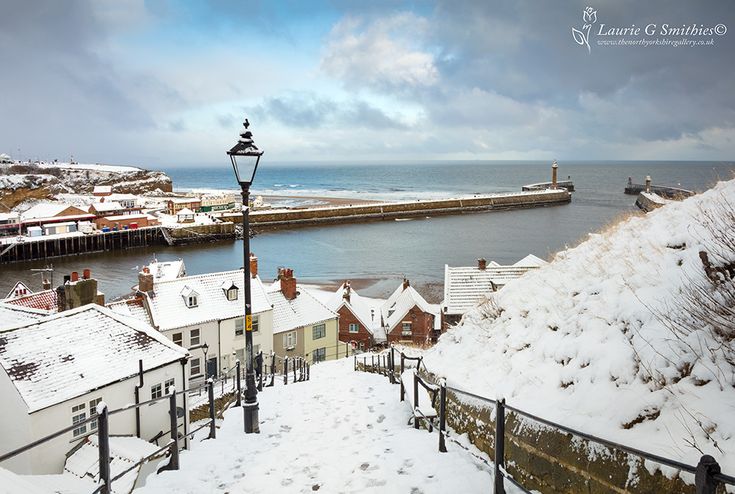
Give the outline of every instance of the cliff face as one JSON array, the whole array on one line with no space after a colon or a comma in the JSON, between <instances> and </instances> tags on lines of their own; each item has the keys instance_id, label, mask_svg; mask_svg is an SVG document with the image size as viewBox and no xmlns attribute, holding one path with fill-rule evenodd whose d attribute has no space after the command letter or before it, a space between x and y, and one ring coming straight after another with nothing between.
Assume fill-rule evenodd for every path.
<instances>
[{"instance_id":1,"label":"cliff face","mask_svg":"<svg viewBox=\"0 0 735 494\"><path fill-rule=\"evenodd\" d=\"M0 165L0 211L12 208L27 199L37 199L50 198L59 193L91 193L96 185L112 185L113 192L122 193L141 194L158 190L165 192L172 192L172 180L163 172L145 170L133 167L98 165L68 164L41 164L30 165Z\"/></svg>"}]
</instances>

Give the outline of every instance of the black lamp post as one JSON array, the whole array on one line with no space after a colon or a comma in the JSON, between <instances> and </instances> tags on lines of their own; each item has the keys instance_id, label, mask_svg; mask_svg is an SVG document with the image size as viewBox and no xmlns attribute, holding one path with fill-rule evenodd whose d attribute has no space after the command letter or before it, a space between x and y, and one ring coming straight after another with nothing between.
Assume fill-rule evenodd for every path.
<instances>
[{"instance_id":1,"label":"black lamp post","mask_svg":"<svg viewBox=\"0 0 735 494\"><path fill-rule=\"evenodd\" d=\"M263 151L258 149L253 140L252 132L248 130L250 124L247 118L243 124L244 129L240 134L238 141L227 153L230 157L236 178L241 188L242 202L244 289L246 352L246 383L245 400L243 405L245 433L259 433L259 428L257 392L255 383L252 334L252 325L250 253L249 220L249 190L254 178Z\"/></svg>"},{"instance_id":2,"label":"black lamp post","mask_svg":"<svg viewBox=\"0 0 735 494\"><path fill-rule=\"evenodd\" d=\"M208 376L208 367L207 354L209 346L206 342L204 343L203 343L201 347L203 351L204 357L204 375L205 381L207 380Z\"/></svg>"}]
</instances>

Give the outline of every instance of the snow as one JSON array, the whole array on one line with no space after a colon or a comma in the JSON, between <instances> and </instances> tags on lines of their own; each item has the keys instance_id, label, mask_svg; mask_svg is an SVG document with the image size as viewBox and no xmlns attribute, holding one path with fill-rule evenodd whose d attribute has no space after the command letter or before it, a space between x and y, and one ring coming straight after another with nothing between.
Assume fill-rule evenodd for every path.
<instances>
[{"instance_id":1,"label":"snow","mask_svg":"<svg viewBox=\"0 0 735 494\"><path fill-rule=\"evenodd\" d=\"M233 494L272 492L369 493L408 492L438 493L491 491L492 475L478 450L473 455L451 441L447 442L448 453L438 453L438 434L416 429L406 424L411 414L409 407L399 401L399 388L382 376L353 371L351 358L317 364L311 368L311 381L269 388L258 395L260 406L260 434L245 435L243 431L243 413L239 408L226 411L216 439L194 444L191 450L182 452L180 458L181 469L148 476L146 486L135 491L140 494L223 492Z\"/></svg>"},{"instance_id":2,"label":"snow","mask_svg":"<svg viewBox=\"0 0 735 494\"><path fill-rule=\"evenodd\" d=\"M273 335L299 328L316 324L332 319L336 319L338 315L328 308L306 289L302 285L297 286L297 297L289 301L280 290L280 282L275 282L268 291L268 297L273 307Z\"/></svg>"},{"instance_id":3,"label":"snow","mask_svg":"<svg viewBox=\"0 0 735 494\"><path fill-rule=\"evenodd\" d=\"M42 168L54 168L67 169L86 170L103 172L122 173L135 173L143 171L143 169L131 166L92 164L69 163L59 162L55 163L49 162L41 162L38 166Z\"/></svg>"},{"instance_id":4,"label":"snow","mask_svg":"<svg viewBox=\"0 0 735 494\"><path fill-rule=\"evenodd\" d=\"M714 340L704 321L692 321L690 334L673 334L666 318L688 317L681 307L681 293L694 283L707 281L699 254L704 249L718 266L735 261L735 251L716 248L712 233L703 226L705 213L721 215L727 201L734 205L735 181L723 182L704 194L669 204L644 216L635 215L574 248L558 253L553 262L519 278L464 315L462 322L442 336L435 347L426 351L424 361L430 371L446 378L448 383L491 398L505 397L508 403L541 417L640 449L696 465L702 453L714 455L726 473L735 473L735 374L723 355L723 345ZM732 218L722 217L726 231L732 232ZM701 452L687 443L694 441Z\"/></svg>"}]
</instances>

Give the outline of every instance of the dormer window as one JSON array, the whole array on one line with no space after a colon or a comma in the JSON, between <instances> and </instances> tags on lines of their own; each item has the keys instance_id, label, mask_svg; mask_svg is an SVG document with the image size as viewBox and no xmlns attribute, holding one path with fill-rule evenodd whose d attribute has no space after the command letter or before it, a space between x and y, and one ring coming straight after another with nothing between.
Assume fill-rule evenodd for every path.
<instances>
[{"instance_id":1,"label":"dormer window","mask_svg":"<svg viewBox=\"0 0 735 494\"><path fill-rule=\"evenodd\" d=\"M228 301L234 301L238 299L238 287L231 281L222 284L222 288L225 295Z\"/></svg>"},{"instance_id":2,"label":"dormer window","mask_svg":"<svg viewBox=\"0 0 735 494\"><path fill-rule=\"evenodd\" d=\"M185 286L181 293L183 299L185 303L188 308L193 308L198 306L198 299L199 295L196 291L189 287Z\"/></svg>"}]
</instances>

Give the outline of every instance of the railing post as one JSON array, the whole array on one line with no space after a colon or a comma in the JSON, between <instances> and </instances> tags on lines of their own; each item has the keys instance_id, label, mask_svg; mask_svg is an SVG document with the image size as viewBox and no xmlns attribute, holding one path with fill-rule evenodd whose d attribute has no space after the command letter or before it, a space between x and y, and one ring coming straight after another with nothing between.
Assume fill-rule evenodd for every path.
<instances>
[{"instance_id":1,"label":"railing post","mask_svg":"<svg viewBox=\"0 0 735 494\"><path fill-rule=\"evenodd\" d=\"M404 370L404 365L405 357L403 353L401 351L400 370L400 374L399 378L400 386L400 401L404 401L405 389L404 383L403 382L402 377Z\"/></svg>"},{"instance_id":2,"label":"railing post","mask_svg":"<svg viewBox=\"0 0 735 494\"><path fill-rule=\"evenodd\" d=\"M236 372L237 374L236 379L237 393L236 406L240 407L242 403L241 396L242 389L241 388L241 365L239 360L236 360Z\"/></svg>"},{"instance_id":3,"label":"railing post","mask_svg":"<svg viewBox=\"0 0 735 494\"><path fill-rule=\"evenodd\" d=\"M271 353L271 381L270 386L274 386L275 376L276 368L275 370L276 362L275 357L275 353L273 350Z\"/></svg>"},{"instance_id":4,"label":"railing post","mask_svg":"<svg viewBox=\"0 0 735 494\"><path fill-rule=\"evenodd\" d=\"M172 442L171 447L171 457L168 470L179 470L179 451L178 434L177 411L175 387L171 386L170 390L171 392L169 400L170 428L171 426L171 438Z\"/></svg>"},{"instance_id":5,"label":"railing post","mask_svg":"<svg viewBox=\"0 0 735 494\"><path fill-rule=\"evenodd\" d=\"M720 466L712 456L708 455L703 455L700 459L695 471L695 484L696 494L716 494L719 483L713 476L722 472Z\"/></svg>"},{"instance_id":6,"label":"railing post","mask_svg":"<svg viewBox=\"0 0 735 494\"><path fill-rule=\"evenodd\" d=\"M375 373L375 355L373 354L371 354L371 372Z\"/></svg>"},{"instance_id":7,"label":"railing post","mask_svg":"<svg viewBox=\"0 0 735 494\"><path fill-rule=\"evenodd\" d=\"M349 342L345 342L345 350L346 348L345 358L348 358L349 356Z\"/></svg>"},{"instance_id":8,"label":"railing post","mask_svg":"<svg viewBox=\"0 0 735 494\"><path fill-rule=\"evenodd\" d=\"M307 381L310 380L310 364L307 364L306 371L306 377Z\"/></svg>"},{"instance_id":9,"label":"railing post","mask_svg":"<svg viewBox=\"0 0 735 494\"><path fill-rule=\"evenodd\" d=\"M439 451L445 453L447 452L445 442L446 420L446 401L447 397L446 392L446 380L441 378L440 385L440 407L439 430Z\"/></svg>"},{"instance_id":10,"label":"railing post","mask_svg":"<svg viewBox=\"0 0 735 494\"><path fill-rule=\"evenodd\" d=\"M504 440L505 418L505 399L498 399L496 402L496 421L495 436L494 489L494 494L505 494L504 485L504 478L502 472L505 468L504 463Z\"/></svg>"},{"instance_id":11,"label":"railing post","mask_svg":"<svg viewBox=\"0 0 735 494\"><path fill-rule=\"evenodd\" d=\"M105 494L111 494L110 478L111 480L110 469L109 431L108 410L107 406L104 402L100 402L97 406L97 417L99 464L100 483L105 485L100 489L100 493Z\"/></svg>"},{"instance_id":12,"label":"railing post","mask_svg":"<svg viewBox=\"0 0 735 494\"><path fill-rule=\"evenodd\" d=\"M284 360L283 375L284 373L284 385L287 385L288 383L288 356L286 356Z\"/></svg>"},{"instance_id":13,"label":"railing post","mask_svg":"<svg viewBox=\"0 0 735 494\"><path fill-rule=\"evenodd\" d=\"M209 378L208 383L209 414L210 418L210 430L209 439L216 439L215 414L214 386L212 378Z\"/></svg>"},{"instance_id":14,"label":"railing post","mask_svg":"<svg viewBox=\"0 0 735 494\"><path fill-rule=\"evenodd\" d=\"M353 356L354 360L354 371L357 371L357 356L355 355Z\"/></svg>"},{"instance_id":15,"label":"railing post","mask_svg":"<svg viewBox=\"0 0 735 494\"><path fill-rule=\"evenodd\" d=\"M379 355L377 355L377 373L380 374L381 372L381 364L380 366L381 356Z\"/></svg>"},{"instance_id":16,"label":"railing post","mask_svg":"<svg viewBox=\"0 0 735 494\"><path fill-rule=\"evenodd\" d=\"M263 388L263 356L262 351L261 349L258 353L258 383L257 388L259 392L262 392Z\"/></svg>"},{"instance_id":17,"label":"railing post","mask_svg":"<svg viewBox=\"0 0 735 494\"><path fill-rule=\"evenodd\" d=\"M413 382L413 386L414 408L414 428L419 429L418 417L415 411L419 408L418 376L416 372L414 372L413 377L414 377Z\"/></svg>"},{"instance_id":18,"label":"railing post","mask_svg":"<svg viewBox=\"0 0 735 494\"><path fill-rule=\"evenodd\" d=\"M294 384L297 380L296 377L298 358L296 361L295 359L292 366L293 368L293 380Z\"/></svg>"}]
</instances>

